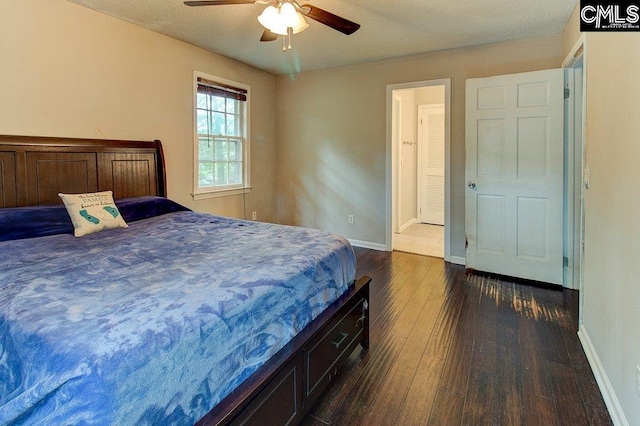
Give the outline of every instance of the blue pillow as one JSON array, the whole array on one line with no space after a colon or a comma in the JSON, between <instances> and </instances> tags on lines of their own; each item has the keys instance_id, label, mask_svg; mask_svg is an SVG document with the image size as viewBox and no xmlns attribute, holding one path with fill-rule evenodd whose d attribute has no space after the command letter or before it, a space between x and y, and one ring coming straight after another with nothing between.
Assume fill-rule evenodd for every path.
<instances>
[{"instance_id":1,"label":"blue pillow","mask_svg":"<svg viewBox=\"0 0 640 426\"><path fill-rule=\"evenodd\" d=\"M73 234L74 228L65 206L61 205L49 205L0 209L0 241L32 238L60 234ZM115 202L125 222L132 222L168 213L180 211L190 211L189 209L165 198L148 196L116 200Z\"/></svg>"},{"instance_id":2,"label":"blue pillow","mask_svg":"<svg viewBox=\"0 0 640 426\"><path fill-rule=\"evenodd\" d=\"M128 198L117 200L115 202L123 218L127 223L157 216L169 213L181 211L191 211L191 210L177 203L166 198L154 196L146 196L142 197Z\"/></svg>"},{"instance_id":3,"label":"blue pillow","mask_svg":"<svg viewBox=\"0 0 640 426\"><path fill-rule=\"evenodd\" d=\"M38 206L0 209L0 241L12 240L45 236L59 234L73 234L74 227L64 205Z\"/></svg>"}]
</instances>

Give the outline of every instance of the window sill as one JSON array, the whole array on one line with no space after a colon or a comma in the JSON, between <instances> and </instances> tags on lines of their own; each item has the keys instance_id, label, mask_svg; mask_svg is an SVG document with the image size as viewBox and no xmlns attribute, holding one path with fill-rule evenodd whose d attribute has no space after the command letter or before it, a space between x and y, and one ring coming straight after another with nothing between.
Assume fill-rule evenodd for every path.
<instances>
[{"instance_id":1,"label":"window sill","mask_svg":"<svg viewBox=\"0 0 640 426\"><path fill-rule=\"evenodd\" d=\"M238 188L218 190L207 192L194 193L192 196L195 201L204 199L224 197L229 196L240 195L248 193L251 191L252 187L246 187L242 188Z\"/></svg>"}]
</instances>

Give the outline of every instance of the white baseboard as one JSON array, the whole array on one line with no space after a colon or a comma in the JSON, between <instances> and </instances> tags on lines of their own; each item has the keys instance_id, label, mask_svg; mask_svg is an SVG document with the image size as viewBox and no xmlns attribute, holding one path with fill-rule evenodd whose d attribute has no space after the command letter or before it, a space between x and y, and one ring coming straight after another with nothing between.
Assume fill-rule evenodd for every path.
<instances>
[{"instance_id":1,"label":"white baseboard","mask_svg":"<svg viewBox=\"0 0 640 426\"><path fill-rule=\"evenodd\" d=\"M625 416L619 401L597 353L584 326L580 325L578 336L586 355L602 395L611 418L614 425L619 426L628 426L629 424Z\"/></svg>"},{"instance_id":2,"label":"white baseboard","mask_svg":"<svg viewBox=\"0 0 640 426\"><path fill-rule=\"evenodd\" d=\"M413 218L404 224L405 225L400 226L398 234L399 233L401 233L413 224L418 223L417 218Z\"/></svg>"},{"instance_id":3,"label":"white baseboard","mask_svg":"<svg viewBox=\"0 0 640 426\"><path fill-rule=\"evenodd\" d=\"M348 239L352 246L364 248L371 249L379 251L387 251L385 245L383 244L357 240L353 239ZM455 264L462 265L464 266L466 261L465 257L451 256L449 262Z\"/></svg>"},{"instance_id":4,"label":"white baseboard","mask_svg":"<svg viewBox=\"0 0 640 426\"><path fill-rule=\"evenodd\" d=\"M369 242L351 239L348 239L352 246L364 248L371 249L379 251L386 251L386 246L383 244Z\"/></svg>"}]
</instances>

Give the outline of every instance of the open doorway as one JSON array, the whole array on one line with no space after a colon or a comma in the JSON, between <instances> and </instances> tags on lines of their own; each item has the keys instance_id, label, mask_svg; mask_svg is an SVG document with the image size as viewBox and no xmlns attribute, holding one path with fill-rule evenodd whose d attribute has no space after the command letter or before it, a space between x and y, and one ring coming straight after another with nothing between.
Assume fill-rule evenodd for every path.
<instances>
[{"instance_id":1,"label":"open doorway","mask_svg":"<svg viewBox=\"0 0 640 426\"><path fill-rule=\"evenodd\" d=\"M450 79L437 80L391 85L387 87L388 113L388 197L390 211L387 216L387 248L443 258L449 261L449 182L450 110Z\"/></svg>"},{"instance_id":2,"label":"open doorway","mask_svg":"<svg viewBox=\"0 0 640 426\"><path fill-rule=\"evenodd\" d=\"M586 155L586 138L585 127L586 105L586 38L582 35L569 52L562 64L566 71L565 88L568 102L566 109L566 126L567 138L566 153L568 160L566 164L565 179L566 184L565 215L565 256L568 260L564 280L564 286L580 290L579 324L582 322L583 284L584 228L585 207L584 202L585 191L588 187L588 178L589 174Z\"/></svg>"}]
</instances>

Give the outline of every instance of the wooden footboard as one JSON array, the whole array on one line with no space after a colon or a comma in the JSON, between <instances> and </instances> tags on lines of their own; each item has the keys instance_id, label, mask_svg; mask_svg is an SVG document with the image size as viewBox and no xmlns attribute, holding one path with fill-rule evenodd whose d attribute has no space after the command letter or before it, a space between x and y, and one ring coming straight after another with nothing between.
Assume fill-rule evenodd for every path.
<instances>
[{"instance_id":1,"label":"wooden footboard","mask_svg":"<svg viewBox=\"0 0 640 426\"><path fill-rule=\"evenodd\" d=\"M331 382L348 357L358 345L368 348L369 342L369 284L372 278L364 276L354 283L348 291L331 305L288 344L238 388L229 395L210 412L199 421L197 425L294 425L300 422L318 398Z\"/></svg>"}]
</instances>

